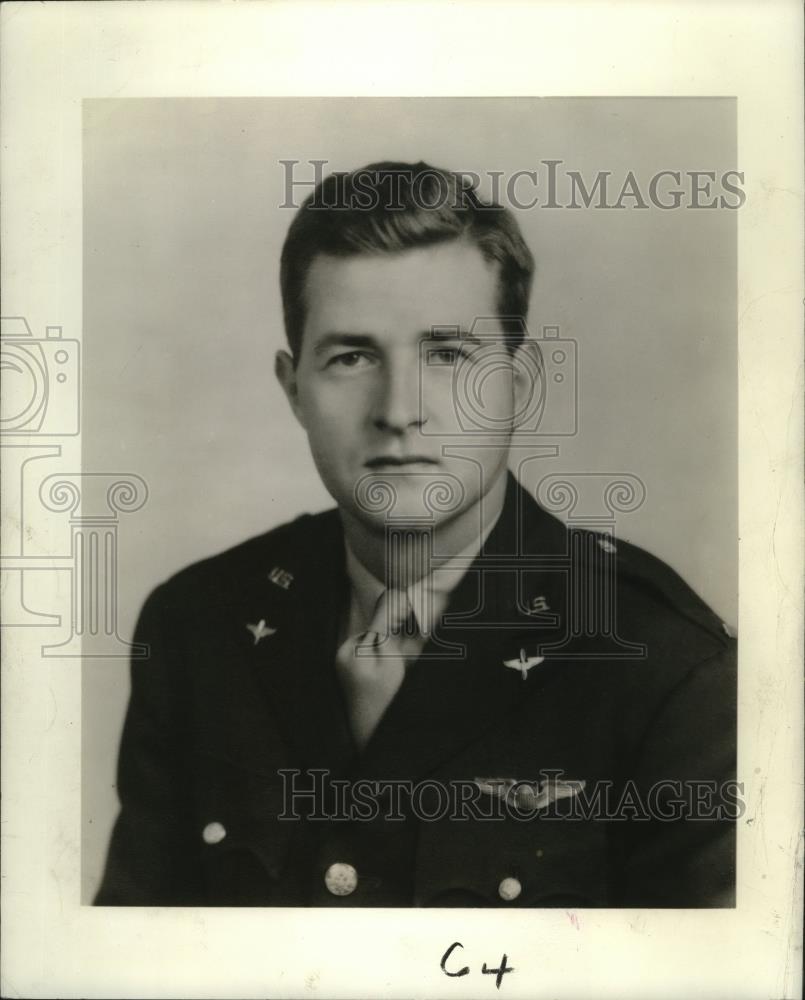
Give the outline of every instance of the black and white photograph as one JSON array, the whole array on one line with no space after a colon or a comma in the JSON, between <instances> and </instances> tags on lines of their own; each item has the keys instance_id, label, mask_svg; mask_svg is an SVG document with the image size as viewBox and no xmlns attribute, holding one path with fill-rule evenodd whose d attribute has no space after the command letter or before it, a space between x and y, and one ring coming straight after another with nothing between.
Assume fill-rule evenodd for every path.
<instances>
[{"instance_id":1,"label":"black and white photograph","mask_svg":"<svg viewBox=\"0 0 805 1000\"><path fill-rule=\"evenodd\" d=\"M227 996L596 996L600 976L620 995L798 995L791 959L801 945L801 658L801 499L797 315L791 212L803 186L790 149L802 126L781 111L779 181L752 165L772 160L748 135L763 120L752 86L725 61L723 85L652 83L647 53L629 52L646 84L620 87L613 66L594 84L557 87L568 71L555 60L525 86L480 87L481 66L450 87L432 66L414 89L413 37L441 52L424 21L447 24L448 5L424 5L410 25L394 5L336 37L335 5L186 5L188 37L170 54L181 10L147 3L125 32L128 5L76 4L77 22L93 43L54 132L45 86L34 95L63 151L50 183L24 197L34 158L3 159L8 191L2 336L4 724L21 712L4 750L7 845L41 858L35 899L7 860L3 905L25 915L5 938L21 985L4 978L4 996ZM460 38L505 78L502 26L485 5L458 5L488 26L461 24L447 62L460 61ZM18 23L60 28L62 52L75 51L64 3ZM716 54L714 22L688 14L690 67L698 66L697 23ZM325 51L344 56L333 79L300 81ZM670 56L656 31L657 5L637 5L662 66ZM54 239L17 236L25 218L53 220ZM802 16L780 3L780 24L755 16L770 39ZM570 23L534 3L523 25ZM34 797L39 819L24 834L15 811ZM371 52L376 78L361 86L355 54ZM390 41L396 86L369 31ZM17 103L24 74L18 59L7 76ZM598 13L588 15L583 42L594 53ZM26 946L49 956L31 979ZM107 51L111 86L91 79ZM39 301L25 294L21 245ZM227 60L243 37L241 69ZM262 64L258 37L279 68ZM39 665L25 687L21 665Z\"/></svg>"},{"instance_id":2,"label":"black and white photograph","mask_svg":"<svg viewBox=\"0 0 805 1000\"><path fill-rule=\"evenodd\" d=\"M745 198L736 162L733 100L464 100L89 101L85 107L84 216L85 455L93 466L118 449L149 489L128 554L121 524L120 564L132 567L118 601L122 635L133 635L130 696L115 775L99 735L116 718L126 683L104 663L101 686L84 690L85 745L85 821L95 837L105 829L97 778L114 781L120 805L95 901L97 905L714 907L735 905L735 821L743 809L736 783L736 214ZM137 626L129 628L127 600L144 604ZM110 426L101 418L112 397L120 419Z\"/></svg>"}]
</instances>

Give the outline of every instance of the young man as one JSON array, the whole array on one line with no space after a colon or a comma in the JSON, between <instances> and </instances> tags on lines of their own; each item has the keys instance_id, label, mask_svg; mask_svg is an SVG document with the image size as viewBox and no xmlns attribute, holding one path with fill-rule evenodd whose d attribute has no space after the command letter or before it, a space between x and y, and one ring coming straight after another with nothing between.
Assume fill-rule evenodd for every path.
<instances>
[{"instance_id":1,"label":"young man","mask_svg":"<svg viewBox=\"0 0 805 1000\"><path fill-rule=\"evenodd\" d=\"M735 648L720 622L668 567L639 549L587 532L571 531L538 506L507 470L511 443L533 409L542 367L523 330L534 263L512 216L499 206L484 205L457 175L424 165L386 163L326 179L295 216L282 253L281 280L289 352L278 352L276 374L309 440L316 467L338 508L296 520L181 572L150 594L135 639L150 646L150 659L133 663L131 699L121 745L118 788L122 805L97 903L109 905L562 906L733 906L734 874ZM601 601L616 610L614 631L594 611Z\"/></svg>"}]
</instances>

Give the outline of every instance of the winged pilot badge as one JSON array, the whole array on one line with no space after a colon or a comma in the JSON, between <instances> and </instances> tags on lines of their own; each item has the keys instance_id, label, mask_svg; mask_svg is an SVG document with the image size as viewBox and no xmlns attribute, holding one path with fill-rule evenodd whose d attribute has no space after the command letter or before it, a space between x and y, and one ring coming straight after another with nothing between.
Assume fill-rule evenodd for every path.
<instances>
[{"instance_id":1,"label":"winged pilot badge","mask_svg":"<svg viewBox=\"0 0 805 1000\"><path fill-rule=\"evenodd\" d=\"M254 638L254 645L257 645L263 638L268 637L276 633L276 629L267 626L265 619L261 619L257 624L247 624L246 627L252 634Z\"/></svg>"},{"instance_id":2,"label":"winged pilot badge","mask_svg":"<svg viewBox=\"0 0 805 1000\"><path fill-rule=\"evenodd\" d=\"M525 649L521 648L519 658L517 659L504 660L503 662L506 667L521 670L523 680L527 680L527 672L533 667L543 662L545 657L541 656L527 657Z\"/></svg>"},{"instance_id":3,"label":"winged pilot badge","mask_svg":"<svg viewBox=\"0 0 805 1000\"><path fill-rule=\"evenodd\" d=\"M570 780L553 778L538 782L531 782L512 778L494 777L475 777L474 782L481 792L505 802L517 809L527 812L542 810L557 801L579 795L586 787L586 780Z\"/></svg>"}]
</instances>

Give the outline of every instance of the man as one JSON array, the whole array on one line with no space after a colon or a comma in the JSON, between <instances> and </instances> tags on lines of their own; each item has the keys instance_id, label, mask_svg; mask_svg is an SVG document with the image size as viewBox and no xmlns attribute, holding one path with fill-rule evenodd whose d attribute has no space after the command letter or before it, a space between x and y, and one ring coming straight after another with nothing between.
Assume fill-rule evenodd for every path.
<instances>
[{"instance_id":1,"label":"man","mask_svg":"<svg viewBox=\"0 0 805 1000\"><path fill-rule=\"evenodd\" d=\"M119 758L120 810L97 903L109 905L562 906L733 906L734 870L735 646L719 621L668 567L641 550L592 533L569 530L537 504L508 471L511 442L533 412L543 367L523 332L534 262L509 212L481 202L457 175L421 164L385 164L327 178L303 205L290 228L282 254L281 281L289 352L278 352L276 374L308 438L317 470L338 508L296 520L182 571L149 595L135 637L150 647L150 658L132 666L132 692ZM615 610L615 627L601 627L600 602Z\"/></svg>"}]
</instances>

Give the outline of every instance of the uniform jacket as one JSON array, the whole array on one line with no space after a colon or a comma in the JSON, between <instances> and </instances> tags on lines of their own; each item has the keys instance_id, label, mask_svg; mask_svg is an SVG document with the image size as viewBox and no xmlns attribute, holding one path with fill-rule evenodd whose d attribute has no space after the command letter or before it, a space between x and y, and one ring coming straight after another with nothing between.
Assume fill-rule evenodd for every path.
<instances>
[{"instance_id":1,"label":"uniform jacket","mask_svg":"<svg viewBox=\"0 0 805 1000\"><path fill-rule=\"evenodd\" d=\"M132 688L118 762L119 812L96 905L571 906L734 906L734 809L724 808L724 784L735 775L735 644L720 621L668 566L634 546L586 531L570 530L538 506L510 475L503 513L478 557L450 598L449 608L361 754L353 744L334 668L338 624L349 597L341 522L336 510L298 519L185 569L157 588L144 604L134 641L149 644L150 657L132 663ZM331 801L335 779L380 789L434 782L478 788L477 811L461 818L438 812L441 800L422 798L417 816L409 799L349 820ZM493 820L484 816L512 801L507 789L518 781L540 791L558 776L578 790L524 816L508 807ZM325 877L335 863L355 874L349 895L334 895ZM289 792L313 788L316 780L326 803ZM536 661L525 671L504 664L519 659ZM698 795L698 816L690 816L691 795ZM566 810L587 805L581 817Z\"/></svg>"}]
</instances>

